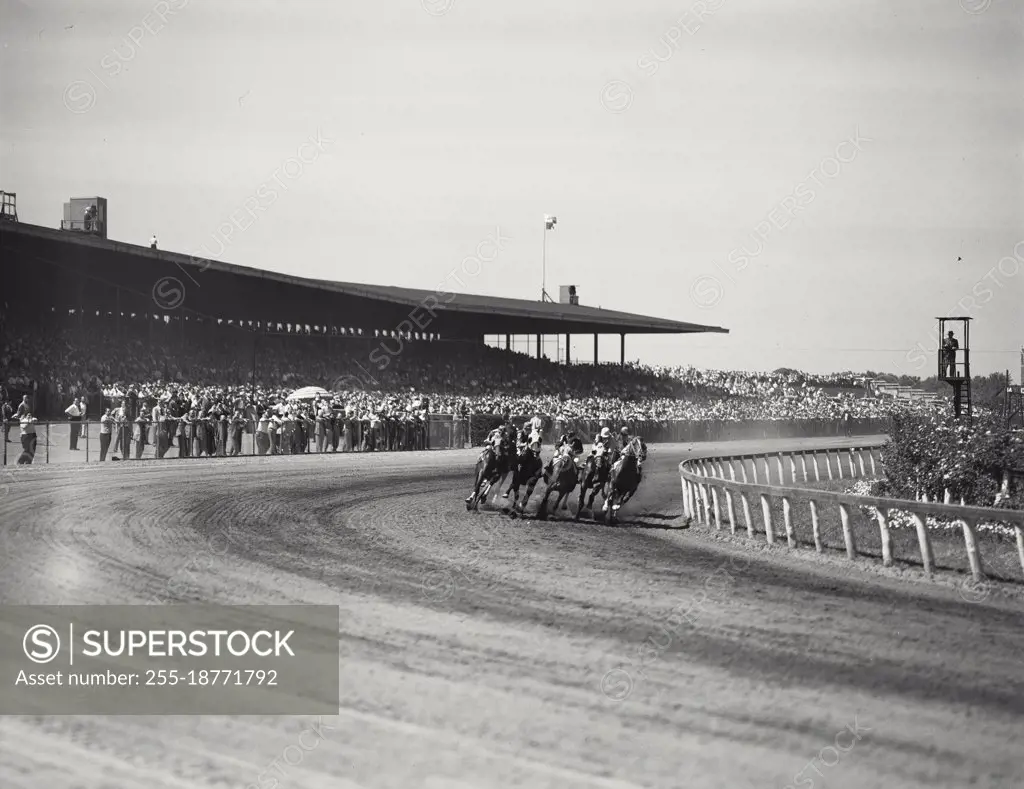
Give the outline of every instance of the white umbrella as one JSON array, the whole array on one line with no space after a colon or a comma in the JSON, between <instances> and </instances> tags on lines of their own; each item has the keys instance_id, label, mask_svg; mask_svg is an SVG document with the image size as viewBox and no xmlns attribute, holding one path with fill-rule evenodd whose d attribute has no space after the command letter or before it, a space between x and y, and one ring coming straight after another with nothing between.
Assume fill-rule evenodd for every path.
<instances>
[{"instance_id":1,"label":"white umbrella","mask_svg":"<svg viewBox=\"0 0 1024 789\"><path fill-rule=\"evenodd\" d=\"M311 400L319 396L330 396L329 392L320 387L314 386L307 386L292 392L287 398L288 401Z\"/></svg>"}]
</instances>

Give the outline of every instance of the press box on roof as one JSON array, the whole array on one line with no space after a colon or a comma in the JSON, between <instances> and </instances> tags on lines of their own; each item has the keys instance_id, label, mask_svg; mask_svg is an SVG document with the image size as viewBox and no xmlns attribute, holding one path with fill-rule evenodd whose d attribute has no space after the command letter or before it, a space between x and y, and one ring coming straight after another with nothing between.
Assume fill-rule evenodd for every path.
<instances>
[{"instance_id":1,"label":"press box on roof","mask_svg":"<svg viewBox=\"0 0 1024 789\"><path fill-rule=\"evenodd\" d=\"M64 215L61 225L61 229L77 232L83 232L98 236L102 238L107 238L107 199L100 197L81 197L72 199L63 205Z\"/></svg>"},{"instance_id":2,"label":"press box on roof","mask_svg":"<svg viewBox=\"0 0 1024 789\"><path fill-rule=\"evenodd\" d=\"M562 285L559 289L559 303L563 304L578 305L579 303L576 287L575 285Z\"/></svg>"}]
</instances>

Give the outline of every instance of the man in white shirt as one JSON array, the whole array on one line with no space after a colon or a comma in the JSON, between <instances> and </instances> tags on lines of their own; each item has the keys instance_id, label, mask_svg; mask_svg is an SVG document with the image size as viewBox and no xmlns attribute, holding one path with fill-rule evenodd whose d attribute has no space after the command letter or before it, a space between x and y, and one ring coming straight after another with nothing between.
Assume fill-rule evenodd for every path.
<instances>
[{"instance_id":1,"label":"man in white shirt","mask_svg":"<svg viewBox=\"0 0 1024 789\"><path fill-rule=\"evenodd\" d=\"M150 242L151 249L157 249L157 238L155 234L154 233L151 237Z\"/></svg>"},{"instance_id":2,"label":"man in white shirt","mask_svg":"<svg viewBox=\"0 0 1024 789\"><path fill-rule=\"evenodd\" d=\"M369 420L369 426L368 443L370 451L376 451L378 448L381 423L381 407L379 406L371 409Z\"/></svg>"},{"instance_id":3,"label":"man in white shirt","mask_svg":"<svg viewBox=\"0 0 1024 789\"><path fill-rule=\"evenodd\" d=\"M23 451L18 460L18 464L31 463L36 453L37 438L36 427L36 419L30 412L26 412L20 417L21 435L21 440Z\"/></svg>"},{"instance_id":4,"label":"man in white shirt","mask_svg":"<svg viewBox=\"0 0 1024 789\"><path fill-rule=\"evenodd\" d=\"M72 403L65 411L70 423L70 429L69 450L74 451L78 450L77 444L81 431L83 412L76 399Z\"/></svg>"}]
</instances>

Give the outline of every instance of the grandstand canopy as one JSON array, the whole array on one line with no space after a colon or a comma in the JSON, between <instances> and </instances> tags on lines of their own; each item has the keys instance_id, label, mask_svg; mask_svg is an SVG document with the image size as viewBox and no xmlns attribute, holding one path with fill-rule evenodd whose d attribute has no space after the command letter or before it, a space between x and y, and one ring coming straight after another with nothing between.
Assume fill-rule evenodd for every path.
<instances>
[{"instance_id":1,"label":"grandstand canopy","mask_svg":"<svg viewBox=\"0 0 1024 789\"><path fill-rule=\"evenodd\" d=\"M500 334L637 334L728 333L724 328L579 305L557 304L459 292L459 285L449 285L450 292L312 279L123 243L86 234L6 221L0 227L5 282L14 286L11 293L32 294L32 310L46 307L99 309L125 313L175 313L241 321L271 321L372 330L431 332L443 337L468 339ZM404 329L413 314L416 325Z\"/></svg>"}]
</instances>

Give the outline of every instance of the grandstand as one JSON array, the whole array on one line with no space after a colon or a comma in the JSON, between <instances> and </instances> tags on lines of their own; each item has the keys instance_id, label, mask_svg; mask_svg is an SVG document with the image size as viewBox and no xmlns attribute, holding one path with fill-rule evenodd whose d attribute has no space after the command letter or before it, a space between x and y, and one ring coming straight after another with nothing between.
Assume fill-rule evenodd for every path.
<instances>
[{"instance_id":1,"label":"grandstand","mask_svg":"<svg viewBox=\"0 0 1024 789\"><path fill-rule=\"evenodd\" d=\"M727 333L728 329L578 305L530 301L473 294L310 279L118 242L86 233L62 231L23 223L5 223L0 235L5 281L21 296L10 305L10 320L31 325L42 315L78 315L95 313L120 319L132 316L158 316L171 323L198 321L289 333L341 338L400 338L406 341L443 339L483 343L485 335L505 335L508 348L513 335L593 334L596 364L598 335L620 335L620 363L624 365L627 334L662 334Z\"/></svg>"}]
</instances>

